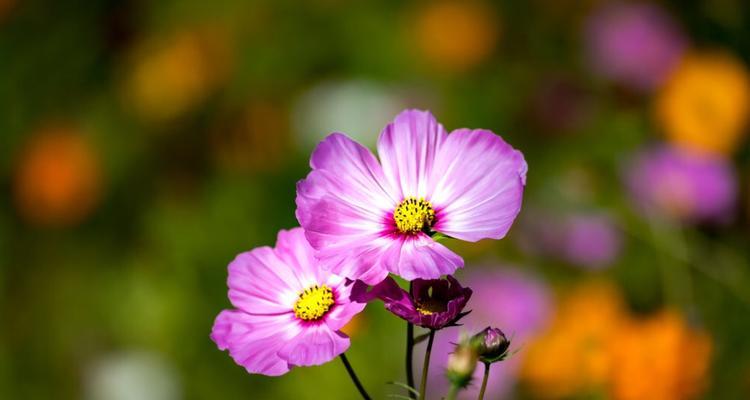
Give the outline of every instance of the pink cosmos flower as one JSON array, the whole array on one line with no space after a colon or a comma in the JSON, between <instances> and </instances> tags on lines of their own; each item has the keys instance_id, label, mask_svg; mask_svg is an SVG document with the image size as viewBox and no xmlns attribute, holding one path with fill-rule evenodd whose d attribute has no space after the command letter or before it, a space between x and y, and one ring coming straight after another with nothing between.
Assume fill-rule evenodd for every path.
<instances>
[{"instance_id":1,"label":"pink cosmos flower","mask_svg":"<svg viewBox=\"0 0 750 400\"><path fill-rule=\"evenodd\" d=\"M365 304L350 302L351 285L347 285L344 278L323 271L300 227L287 231L279 231L276 248L260 247L238 255L228 268L229 299L236 309L223 311L217 316L210 336L222 351L227 349L235 362L245 367L248 372L276 376L286 373L294 366L320 365L331 360L348 349L351 340L339 330L364 308Z\"/></svg>"},{"instance_id":2,"label":"pink cosmos flower","mask_svg":"<svg viewBox=\"0 0 750 400\"><path fill-rule=\"evenodd\" d=\"M331 134L317 146L310 159L312 171L297 186L297 217L318 257L325 266L335 273L353 280L358 279L373 285L383 280L390 271L408 280L419 278L432 279L448 274L463 266L463 259L433 239L432 235L437 232L455 238L472 242L487 238L499 239L504 237L520 210L527 166L522 154L489 130L458 129L449 134L428 111L408 110L398 115L381 133L377 145L380 161L366 148L340 133Z\"/></svg>"}]
</instances>

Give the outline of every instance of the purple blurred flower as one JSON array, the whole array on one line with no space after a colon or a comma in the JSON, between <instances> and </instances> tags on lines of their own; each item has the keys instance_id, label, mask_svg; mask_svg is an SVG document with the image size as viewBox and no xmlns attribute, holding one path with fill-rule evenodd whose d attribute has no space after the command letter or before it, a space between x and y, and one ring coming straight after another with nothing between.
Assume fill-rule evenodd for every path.
<instances>
[{"instance_id":1,"label":"purple blurred flower","mask_svg":"<svg viewBox=\"0 0 750 400\"><path fill-rule=\"evenodd\" d=\"M474 295L471 301L472 312L460 321L469 332L476 332L487 326L502 326L520 347L533 335L541 330L546 324L551 311L550 297L545 285L530 275L515 271L474 269L472 273L466 276L465 283L474 289ZM430 374L428 383L436 399L447 391L448 383L445 377L445 369L449 355L454 349L462 329L441 330L435 337L432 353ZM500 367L492 368L485 398L497 399L508 396L516 378L523 352L504 361ZM483 368L478 368L474 375L474 385L471 385L458 396L463 399L476 399ZM424 346L418 346L415 353L424 352ZM415 354L416 363L421 362L421 354Z\"/></svg>"},{"instance_id":2,"label":"purple blurred flower","mask_svg":"<svg viewBox=\"0 0 750 400\"><path fill-rule=\"evenodd\" d=\"M622 236L610 214L594 212L578 214L572 214L562 217L542 211L534 213L529 213L520 223L519 235L516 236L520 246L526 251L549 257L560 259L576 267L592 270L596 270L606 268L612 265L619 255L622 247Z\"/></svg>"},{"instance_id":3,"label":"purple blurred flower","mask_svg":"<svg viewBox=\"0 0 750 400\"><path fill-rule=\"evenodd\" d=\"M607 214L577 214L569 217L565 222L565 232L563 239L562 255L565 260L574 265L590 269L600 269L611 265L620 253L621 247L621 232L616 228L612 219Z\"/></svg>"},{"instance_id":4,"label":"purple blurred flower","mask_svg":"<svg viewBox=\"0 0 750 400\"><path fill-rule=\"evenodd\" d=\"M731 218L738 191L734 168L728 160L719 156L693 152L682 148L662 146L645 150L635 155L627 167L625 179L634 201L639 208L647 214L657 213L668 217L690 222L703 222L707 221L724 222Z\"/></svg>"},{"instance_id":5,"label":"purple blurred flower","mask_svg":"<svg viewBox=\"0 0 750 400\"><path fill-rule=\"evenodd\" d=\"M638 3L612 3L603 6L590 15L585 27L585 47L586 55L595 72L605 78L610 79L637 90L648 91L661 84L681 57L686 47L686 40L680 28L666 11L654 4Z\"/></svg>"},{"instance_id":6,"label":"purple blurred flower","mask_svg":"<svg viewBox=\"0 0 750 400\"><path fill-rule=\"evenodd\" d=\"M351 300L358 302L367 302L376 298L384 302L385 308L397 316L416 325L426 328L437 330L454 324L467 313L462 312L472 294L472 289L462 287L458 281L450 275L444 279L435 279L431 280L415 279L412 283L411 293L401 289L394 279L388 277L369 292L367 292L367 285L361 281L356 281L352 289Z\"/></svg>"}]
</instances>

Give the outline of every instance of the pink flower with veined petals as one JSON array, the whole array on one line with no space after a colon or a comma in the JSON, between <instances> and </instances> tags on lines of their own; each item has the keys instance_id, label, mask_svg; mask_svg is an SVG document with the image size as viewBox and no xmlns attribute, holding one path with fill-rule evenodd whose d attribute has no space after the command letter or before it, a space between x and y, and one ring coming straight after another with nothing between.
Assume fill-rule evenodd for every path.
<instances>
[{"instance_id":1,"label":"pink flower with veined petals","mask_svg":"<svg viewBox=\"0 0 750 400\"><path fill-rule=\"evenodd\" d=\"M458 239L474 242L486 238L500 239L504 237L520 210L527 168L523 155L489 130L458 129L448 134L428 111L407 110L398 115L381 133L377 145L380 161L366 148L340 133L331 134L317 146L310 159L312 170L297 186L297 217L318 257L332 272L350 279L358 279L373 285L383 280L390 271L410 281L417 278L430 279L452 273L463 265L462 258L431 238L435 232Z\"/></svg>"},{"instance_id":2,"label":"pink flower with veined petals","mask_svg":"<svg viewBox=\"0 0 750 400\"><path fill-rule=\"evenodd\" d=\"M345 279L322 270L300 227L288 231L280 230L275 248L260 247L239 255L229 264L229 299L236 309L223 311L217 316L210 336L222 351L228 349L231 357L250 372L273 376L281 375L289 371L291 367L318 365L328 362L348 349L351 340L339 330L364 308L364 304L349 301L351 285L347 285Z\"/></svg>"}]
</instances>

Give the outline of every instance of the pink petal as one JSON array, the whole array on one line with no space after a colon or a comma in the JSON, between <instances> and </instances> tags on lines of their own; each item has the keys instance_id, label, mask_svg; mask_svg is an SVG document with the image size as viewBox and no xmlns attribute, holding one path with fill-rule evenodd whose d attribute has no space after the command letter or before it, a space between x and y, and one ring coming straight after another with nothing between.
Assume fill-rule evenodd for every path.
<instances>
[{"instance_id":1,"label":"pink petal","mask_svg":"<svg viewBox=\"0 0 750 400\"><path fill-rule=\"evenodd\" d=\"M342 333L332 330L325 324L304 324L301 333L287 342L278 352L279 356L285 359L289 364L297 366L305 366L320 365L330 361L347 350L350 344L349 338Z\"/></svg>"},{"instance_id":2,"label":"pink petal","mask_svg":"<svg viewBox=\"0 0 750 400\"><path fill-rule=\"evenodd\" d=\"M245 367L248 372L274 376L281 375L289 371L290 367L288 361L276 355L286 340L292 338L299 333L299 329L291 318L287 316L253 316L236 310L224 310L217 316L210 337L218 346L222 350L229 350L230 355L238 365Z\"/></svg>"},{"instance_id":3,"label":"pink petal","mask_svg":"<svg viewBox=\"0 0 750 400\"><path fill-rule=\"evenodd\" d=\"M398 115L393 122L387 125L380 135L377 146L383 172L393 188L399 189L400 196L399 201L409 196L422 197L429 196L428 183L435 165L435 157L446 138L446 133L442 125L438 123L434 116L429 111L407 110Z\"/></svg>"},{"instance_id":4,"label":"pink petal","mask_svg":"<svg viewBox=\"0 0 750 400\"><path fill-rule=\"evenodd\" d=\"M331 310L325 317L325 322L331 330L337 331L347 324L353 317L364 309L366 304L362 303L352 302L350 298L353 285L353 283L347 285L341 280L336 286L330 281L327 283L336 291L336 303Z\"/></svg>"},{"instance_id":5,"label":"pink petal","mask_svg":"<svg viewBox=\"0 0 750 400\"><path fill-rule=\"evenodd\" d=\"M283 261L294 275L299 283L301 288L306 288L313 285L322 283L324 275L315 256L315 251L310 245L305 236L305 231L301 228L294 228L288 231L284 230L280 230L277 237L275 252L279 259Z\"/></svg>"},{"instance_id":6,"label":"pink petal","mask_svg":"<svg viewBox=\"0 0 750 400\"><path fill-rule=\"evenodd\" d=\"M331 243L319 250L316 254L322 264L333 273L353 280L358 279L372 285L379 283L388 275L388 271L382 262L382 255L392 246L396 243L394 238L377 233L368 235L353 236L347 240L341 240L336 243Z\"/></svg>"},{"instance_id":7,"label":"pink petal","mask_svg":"<svg viewBox=\"0 0 750 400\"><path fill-rule=\"evenodd\" d=\"M229 289L228 297L233 305L242 311L253 314L277 314L291 312L297 294L304 288L288 266L276 254L270 247L261 247L238 255L229 265L228 285Z\"/></svg>"},{"instance_id":8,"label":"pink petal","mask_svg":"<svg viewBox=\"0 0 750 400\"><path fill-rule=\"evenodd\" d=\"M431 201L437 212L434 230L462 240L475 241L485 238L499 239L505 236L520 210L527 168L523 155L490 131L482 130L459 129L450 134L438 154L434 171Z\"/></svg>"},{"instance_id":9,"label":"pink petal","mask_svg":"<svg viewBox=\"0 0 750 400\"><path fill-rule=\"evenodd\" d=\"M319 251L334 248L342 250L351 249L356 242L379 234L387 229L387 215L391 214L399 200L384 177L382 170L374 156L365 148L342 134L332 134L319 144L311 158L312 172L297 185L297 217L312 247ZM362 275L383 275L362 259L362 263L331 270L348 278L355 279Z\"/></svg>"},{"instance_id":10,"label":"pink petal","mask_svg":"<svg viewBox=\"0 0 750 400\"><path fill-rule=\"evenodd\" d=\"M419 278L426 279L434 279L447 274L453 274L456 269L463 267L464 263L462 258L441 244L436 242L425 234L421 233L413 236L401 236L395 244L391 246L385 255L383 263L389 272L396 274L407 280L411 280Z\"/></svg>"}]
</instances>

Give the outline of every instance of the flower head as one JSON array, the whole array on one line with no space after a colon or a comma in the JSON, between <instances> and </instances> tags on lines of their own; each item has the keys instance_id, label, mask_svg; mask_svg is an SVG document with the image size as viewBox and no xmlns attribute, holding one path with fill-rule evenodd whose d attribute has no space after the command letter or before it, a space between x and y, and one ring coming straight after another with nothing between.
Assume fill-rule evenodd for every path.
<instances>
[{"instance_id":1,"label":"flower head","mask_svg":"<svg viewBox=\"0 0 750 400\"><path fill-rule=\"evenodd\" d=\"M467 313L462 312L472 293L471 289L462 287L458 281L450 275L445 279L423 280L418 278L412 282L411 293L400 288L396 281L389 277L376 286L368 293L366 285L360 281L355 282L351 297L355 301L366 302L376 298L381 299L385 304L385 308L399 317L421 327L432 329L440 329L454 324Z\"/></svg>"},{"instance_id":2,"label":"flower head","mask_svg":"<svg viewBox=\"0 0 750 400\"><path fill-rule=\"evenodd\" d=\"M297 217L319 259L335 273L353 280L359 279L369 284L378 284L391 272L411 281L417 278L431 279L450 274L463 265L463 260L449 249L433 240L432 235L438 232L457 239L475 241L485 238L499 239L505 236L520 209L527 168L523 155L489 130L458 129L449 135L428 111L407 110L401 113L383 130L378 141L379 161L365 148L341 133L333 133L321 142L311 156L312 171L297 186Z\"/></svg>"},{"instance_id":3,"label":"flower head","mask_svg":"<svg viewBox=\"0 0 750 400\"><path fill-rule=\"evenodd\" d=\"M510 345L510 341L506 337L504 333L498 328L487 327L472 338L474 339L478 345L478 351L481 362L490 363L502 360L507 355L507 351Z\"/></svg>"},{"instance_id":4,"label":"flower head","mask_svg":"<svg viewBox=\"0 0 750 400\"><path fill-rule=\"evenodd\" d=\"M446 375L448 379L452 384L461 388L467 387L473 377L480 354L478 346L471 338L465 337L457 344L453 352L449 355L446 367Z\"/></svg>"},{"instance_id":5,"label":"flower head","mask_svg":"<svg viewBox=\"0 0 750 400\"><path fill-rule=\"evenodd\" d=\"M737 198L737 186L735 172L730 162L721 157L678 148L662 147L644 151L636 155L626 171L626 181L635 202L644 212L656 213L677 219L691 221L722 220L730 217Z\"/></svg>"},{"instance_id":6,"label":"flower head","mask_svg":"<svg viewBox=\"0 0 750 400\"><path fill-rule=\"evenodd\" d=\"M351 287L344 278L323 271L314 256L314 252L307 242L301 227L290 230L279 232L276 248L262 247L238 255L229 266L229 298L236 309L222 311L216 319L210 336L222 351L227 349L234 360L252 373L276 376L288 372L291 367L317 365L327 362L347 350L351 341L339 330L364 308L364 304L349 301Z\"/></svg>"}]
</instances>

